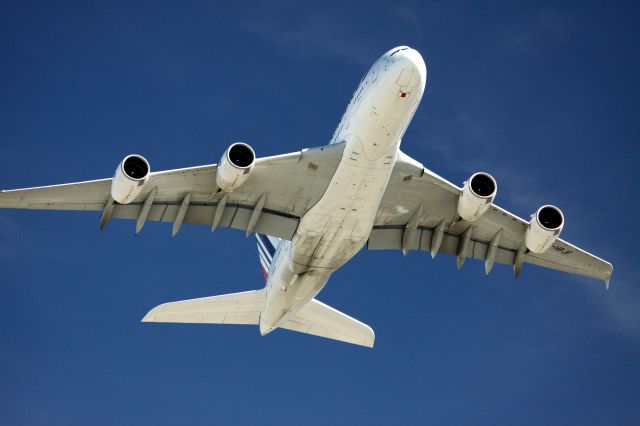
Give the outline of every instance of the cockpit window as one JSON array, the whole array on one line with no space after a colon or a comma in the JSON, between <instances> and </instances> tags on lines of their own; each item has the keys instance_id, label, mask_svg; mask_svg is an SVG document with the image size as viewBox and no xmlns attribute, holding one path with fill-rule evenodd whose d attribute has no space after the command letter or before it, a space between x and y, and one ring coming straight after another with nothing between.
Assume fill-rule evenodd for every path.
<instances>
[{"instance_id":1,"label":"cockpit window","mask_svg":"<svg viewBox=\"0 0 640 426\"><path fill-rule=\"evenodd\" d=\"M401 51L409 49L406 47L402 48L400 48L395 50L395 51L391 53L390 57Z\"/></svg>"},{"instance_id":2,"label":"cockpit window","mask_svg":"<svg viewBox=\"0 0 640 426\"><path fill-rule=\"evenodd\" d=\"M368 76L369 72L365 73L360 81L359 85L360 84L364 81L367 76Z\"/></svg>"}]
</instances>

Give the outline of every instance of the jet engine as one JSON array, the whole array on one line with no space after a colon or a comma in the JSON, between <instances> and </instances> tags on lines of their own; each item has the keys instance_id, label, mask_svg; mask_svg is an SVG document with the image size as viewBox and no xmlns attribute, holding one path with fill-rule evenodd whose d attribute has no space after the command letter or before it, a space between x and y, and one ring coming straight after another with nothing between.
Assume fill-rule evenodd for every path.
<instances>
[{"instance_id":1,"label":"jet engine","mask_svg":"<svg viewBox=\"0 0 640 426\"><path fill-rule=\"evenodd\" d=\"M550 205L545 205L540 208L532 217L525 234L525 245L532 253L543 253L549 249L558 238L563 227L564 219L562 212L557 207Z\"/></svg>"},{"instance_id":2,"label":"jet engine","mask_svg":"<svg viewBox=\"0 0 640 426\"><path fill-rule=\"evenodd\" d=\"M128 204L132 202L141 191L148 180L150 173L150 167L148 162L144 157L134 154L124 158L117 168L112 182L111 191L111 195L114 200L121 204Z\"/></svg>"},{"instance_id":3,"label":"jet engine","mask_svg":"<svg viewBox=\"0 0 640 426\"><path fill-rule=\"evenodd\" d=\"M458 203L457 210L460 217L469 222L473 222L480 218L489 207L495 197L497 190L497 185L493 177L487 173L479 172L471 176L464 184Z\"/></svg>"},{"instance_id":4,"label":"jet engine","mask_svg":"<svg viewBox=\"0 0 640 426\"><path fill-rule=\"evenodd\" d=\"M222 191L231 192L241 186L249 177L253 169L255 162L255 152L249 145L241 142L238 142L231 145L224 153L218 165L216 177L216 184Z\"/></svg>"}]
</instances>

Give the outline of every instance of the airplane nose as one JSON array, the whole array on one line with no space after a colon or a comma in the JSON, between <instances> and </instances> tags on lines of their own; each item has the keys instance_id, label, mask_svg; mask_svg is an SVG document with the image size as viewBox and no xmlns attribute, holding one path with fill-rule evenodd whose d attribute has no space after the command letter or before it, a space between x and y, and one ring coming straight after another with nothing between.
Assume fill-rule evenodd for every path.
<instances>
[{"instance_id":1,"label":"airplane nose","mask_svg":"<svg viewBox=\"0 0 640 426\"><path fill-rule=\"evenodd\" d=\"M420 97L424 91L427 77L427 72L426 65L420 53L414 49L406 47L391 49L384 59L387 64L387 68L393 81L392 83L403 97L407 96L401 94L418 93Z\"/></svg>"},{"instance_id":2,"label":"airplane nose","mask_svg":"<svg viewBox=\"0 0 640 426\"><path fill-rule=\"evenodd\" d=\"M391 49L384 54L383 57L390 57L395 55L399 52L404 50L411 49L407 46L398 46L396 47Z\"/></svg>"},{"instance_id":3,"label":"airplane nose","mask_svg":"<svg viewBox=\"0 0 640 426\"><path fill-rule=\"evenodd\" d=\"M394 56L396 64L404 69L413 71L413 79L417 80L419 81L418 85L424 90L427 78L427 70L426 65L420 53L414 49L408 48L397 52Z\"/></svg>"}]
</instances>

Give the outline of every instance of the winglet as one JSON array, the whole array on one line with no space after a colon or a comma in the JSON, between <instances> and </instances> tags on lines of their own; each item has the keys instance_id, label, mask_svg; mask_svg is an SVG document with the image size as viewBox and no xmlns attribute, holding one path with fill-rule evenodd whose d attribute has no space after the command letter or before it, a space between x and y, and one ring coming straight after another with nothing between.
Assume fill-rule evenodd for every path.
<instances>
[{"instance_id":1,"label":"winglet","mask_svg":"<svg viewBox=\"0 0 640 426\"><path fill-rule=\"evenodd\" d=\"M613 265L610 263L608 263L609 267L609 271L607 271L606 279L604 280L605 282L605 289L608 290L610 285L610 281L613 271Z\"/></svg>"}]
</instances>

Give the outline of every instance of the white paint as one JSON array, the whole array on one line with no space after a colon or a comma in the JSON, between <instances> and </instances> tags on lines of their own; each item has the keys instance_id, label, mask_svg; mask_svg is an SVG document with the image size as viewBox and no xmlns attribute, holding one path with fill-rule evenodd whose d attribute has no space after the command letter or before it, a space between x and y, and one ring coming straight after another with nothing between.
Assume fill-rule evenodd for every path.
<instances>
[{"instance_id":1,"label":"white paint","mask_svg":"<svg viewBox=\"0 0 640 426\"><path fill-rule=\"evenodd\" d=\"M495 198L497 186L493 177L486 173L475 173L465 182L458 202L457 209L458 215L463 219L469 222L475 222L486 212ZM493 183L493 192L489 195L482 195L478 194L472 189L471 184L474 178L479 175L482 175Z\"/></svg>"},{"instance_id":2,"label":"white paint","mask_svg":"<svg viewBox=\"0 0 640 426\"><path fill-rule=\"evenodd\" d=\"M532 253L544 253L549 249L558 238L563 227L564 223L564 218L561 211L555 206L547 205L540 207L532 217L525 234L525 245ZM553 228L549 228L542 223L540 219L540 214L543 209L555 209L560 216L560 224Z\"/></svg>"},{"instance_id":3,"label":"white paint","mask_svg":"<svg viewBox=\"0 0 640 426\"><path fill-rule=\"evenodd\" d=\"M405 46L388 51L373 65L356 90L330 143L346 143L342 159L323 197L302 218L293 241L283 241L277 250L267 285L267 299L260 320L260 333L265 334L276 328L307 303L323 288L331 274L355 255L364 245L369 237L380 202L385 191L399 151L400 141L420 102L426 83L426 65L418 52Z\"/></svg>"},{"instance_id":4,"label":"white paint","mask_svg":"<svg viewBox=\"0 0 640 426\"><path fill-rule=\"evenodd\" d=\"M564 222L561 211L552 206L543 206L529 223L497 206L488 207L495 194L495 181L473 184L460 188L427 169L423 165L399 151L400 142L423 94L426 78L426 67L420 55L412 49L401 47L388 52L377 61L361 81L331 140L336 146L319 148L257 160L254 178L243 184L253 169L255 154L246 144L233 144L217 167L211 165L149 173L149 164L140 156L129 156L119 165L114 178L0 192L0 207L61 210L102 210L101 230L111 217L137 218L136 233L147 220L163 220L168 207L182 199L174 224L173 235L179 228L187 214L192 196L200 203L211 199L214 178L224 191L215 207L199 205L198 209L212 212L211 230L219 225L229 197L234 209L245 208L248 200L252 200L253 211L246 227L249 232L262 225L262 230L288 239L280 243L270 238L269 250L264 250L264 239L259 257L263 267L270 267L266 289L163 304L151 310L143 321L224 324L258 324L263 335L278 327L372 347L375 336L370 327L313 299L334 271L356 254L370 237L370 247L412 249L415 229L421 225L434 227L431 243L432 257L437 253L445 235L445 223L457 213L468 220L477 219L472 228L462 220L453 235L463 233L457 252L459 269L474 244L490 241L485 260L485 271L489 274L495 262L512 263L505 251L518 251L513 263L516 277L524 262L605 280L607 287L613 270L612 265L558 238ZM371 232L375 217L378 223L405 227L400 248L396 237L388 235L378 242ZM269 204L278 212L293 217L279 224L260 224L261 211ZM471 197L469 205L463 205L469 189L486 200L483 204ZM160 216L150 217L155 200L159 200ZM208 223L200 214L195 223ZM292 228L300 216L295 235ZM133 206L115 206L116 201ZM271 244L277 247L272 257Z\"/></svg>"},{"instance_id":5,"label":"white paint","mask_svg":"<svg viewBox=\"0 0 640 426\"><path fill-rule=\"evenodd\" d=\"M240 187L250 176L255 163L255 151L247 144L239 142L231 145L223 154L218 165L216 176L216 184L223 192L231 192ZM240 151L244 154L240 161L236 157L235 162L231 154L235 150Z\"/></svg>"},{"instance_id":6,"label":"white paint","mask_svg":"<svg viewBox=\"0 0 640 426\"><path fill-rule=\"evenodd\" d=\"M148 180L150 173L150 168L149 164L145 158L139 155L134 154L126 157L119 164L116 169L111 188L111 197L120 204L130 204L140 193ZM146 173L140 176L130 176L125 170L125 164L129 161L138 162L146 167Z\"/></svg>"}]
</instances>

